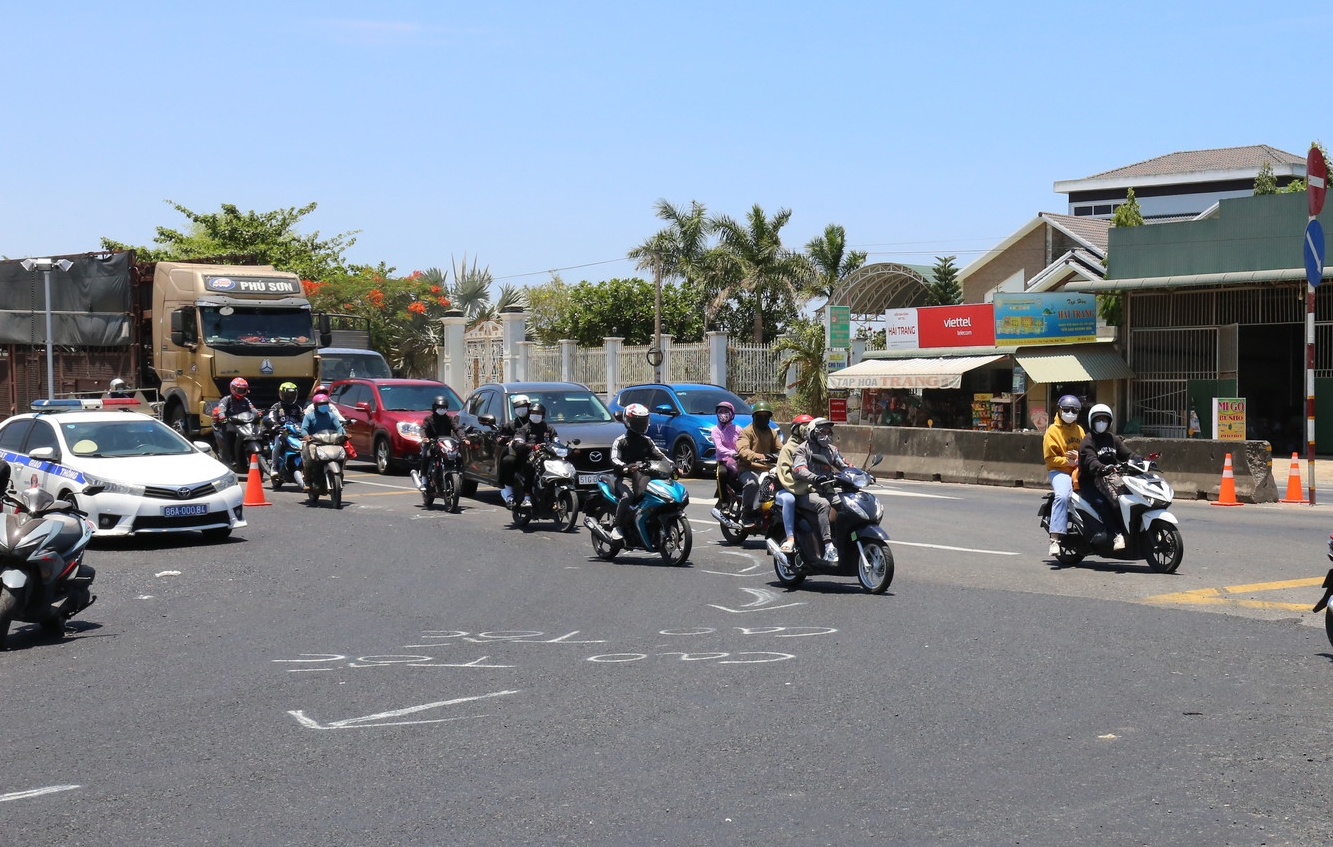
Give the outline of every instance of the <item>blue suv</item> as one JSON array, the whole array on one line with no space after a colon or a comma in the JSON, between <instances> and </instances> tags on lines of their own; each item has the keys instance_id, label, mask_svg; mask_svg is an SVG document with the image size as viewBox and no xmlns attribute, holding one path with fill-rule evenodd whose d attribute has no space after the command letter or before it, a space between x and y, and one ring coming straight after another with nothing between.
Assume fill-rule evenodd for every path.
<instances>
[{"instance_id":1,"label":"blue suv","mask_svg":"<svg viewBox=\"0 0 1333 847\"><path fill-rule=\"evenodd\" d=\"M710 432L717 423L715 408L722 401L730 401L736 410L735 423L742 428L750 423L751 407L739 397L722 387L710 384L676 383L672 384L645 384L626 387L619 391L611 404L612 412L618 412L635 403L645 406L650 412L649 436L676 462L685 476L716 469L716 458Z\"/></svg>"}]
</instances>

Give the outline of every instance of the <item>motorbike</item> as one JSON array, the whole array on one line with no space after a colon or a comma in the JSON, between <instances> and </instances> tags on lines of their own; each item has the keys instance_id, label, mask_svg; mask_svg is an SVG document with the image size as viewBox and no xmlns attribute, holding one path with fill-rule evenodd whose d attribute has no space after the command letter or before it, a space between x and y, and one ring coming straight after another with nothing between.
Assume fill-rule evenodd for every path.
<instances>
[{"instance_id":1,"label":"motorbike","mask_svg":"<svg viewBox=\"0 0 1333 847\"><path fill-rule=\"evenodd\" d=\"M720 479L718 483L721 493L722 506L710 510L711 516L718 521L721 534L728 544L741 544L752 534L766 538L775 523L780 529L782 525L781 510L775 502L777 487L776 470L768 470L759 474L758 482L759 492L756 513L748 515L743 513L743 492L738 494L723 486Z\"/></svg>"},{"instance_id":2,"label":"motorbike","mask_svg":"<svg viewBox=\"0 0 1333 847\"><path fill-rule=\"evenodd\" d=\"M418 471L412 471L422 493L424 508L430 509L435 499L439 498L445 511L454 512L458 507L462 482L461 468L462 464L460 444L453 436L441 436L431 440L428 445L423 467Z\"/></svg>"},{"instance_id":3,"label":"motorbike","mask_svg":"<svg viewBox=\"0 0 1333 847\"><path fill-rule=\"evenodd\" d=\"M252 455L258 457L259 469L266 478L270 475L269 459L262 417L252 411L244 411L226 418L219 436L219 450L222 445L221 439L228 439L231 447L229 455L232 469L240 474L248 471Z\"/></svg>"},{"instance_id":4,"label":"motorbike","mask_svg":"<svg viewBox=\"0 0 1333 847\"><path fill-rule=\"evenodd\" d=\"M515 497L512 509L514 526L525 526L534 518L552 518L558 531L565 532L577 527L579 499L575 484L576 471L569 459L570 447L580 444L577 438L566 444L556 441L542 443L532 448L525 464L515 472L523 476L531 503L525 506L521 497ZM516 438L513 444L520 447L523 443Z\"/></svg>"},{"instance_id":5,"label":"motorbike","mask_svg":"<svg viewBox=\"0 0 1333 847\"><path fill-rule=\"evenodd\" d=\"M0 461L0 500L4 505L3 531L0 535L0 650L4 649L10 624L15 621L37 623L45 631L56 636L63 634L66 621L93 604L97 597L90 592L96 570L82 562L87 545L93 536L94 526L85 513L76 509L71 502L56 499L40 488L30 488L16 495L9 491L10 467ZM89 486L84 494L100 493L102 486Z\"/></svg>"},{"instance_id":6,"label":"motorbike","mask_svg":"<svg viewBox=\"0 0 1333 847\"><path fill-rule=\"evenodd\" d=\"M788 588L799 587L808 575L856 576L864 589L873 594L883 594L894 578L895 566L888 533L880 526L884 513L883 505L874 494L863 490L874 483L874 477L865 470L849 467L823 477L813 485L818 493L829 501L832 540L839 557L836 564L822 558L823 544L818 532L815 515L797 509L796 544L792 554L783 553L780 547L785 538L785 530L779 517L769 529L766 545L773 559L776 576L780 584ZM877 465L883 457L876 457L869 466Z\"/></svg>"},{"instance_id":7,"label":"motorbike","mask_svg":"<svg viewBox=\"0 0 1333 847\"><path fill-rule=\"evenodd\" d=\"M1325 590L1323 595L1311 610L1315 613L1325 611L1325 624L1326 634L1331 644L1333 644L1333 606L1330 606L1330 599L1333 599L1333 569L1330 569L1324 580L1322 586ZM1333 535L1330 535L1328 546L1328 559L1333 562Z\"/></svg>"},{"instance_id":8,"label":"motorbike","mask_svg":"<svg viewBox=\"0 0 1333 847\"><path fill-rule=\"evenodd\" d=\"M321 494L327 494L335 509L341 509L343 485L343 470L347 455L344 445L345 436L332 431L312 433L306 445L306 451L303 455L303 463L305 467L308 501L310 505L316 504Z\"/></svg>"},{"instance_id":9,"label":"motorbike","mask_svg":"<svg viewBox=\"0 0 1333 847\"><path fill-rule=\"evenodd\" d=\"M298 426L294 423L289 421L284 423L274 431L273 443L282 442L278 451L279 461L277 466L271 468L270 481L271 488L275 491L279 491L284 483L290 483L302 488L304 484L302 465L301 435Z\"/></svg>"},{"instance_id":10,"label":"motorbike","mask_svg":"<svg viewBox=\"0 0 1333 847\"><path fill-rule=\"evenodd\" d=\"M690 499L684 486L677 481L675 466L668 460L649 463L646 469L652 477L640 501L633 510L630 534L619 540L612 539L618 500L615 489L616 475L608 473L598 475L598 491L589 499L584 524L591 532L591 542L596 557L606 561L614 560L621 551L638 549L658 553L666 564L681 565L687 561L692 545L692 531L684 510Z\"/></svg>"},{"instance_id":11,"label":"motorbike","mask_svg":"<svg viewBox=\"0 0 1333 847\"><path fill-rule=\"evenodd\" d=\"M1124 532L1125 547L1120 550L1113 550L1113 539L1119 530L1110 516L1113 508L1088 480L1070 498L1068 528L1061 542L1057 562L1066 567L1076 565L1089 555L1122 560L1145 560L1150 568L1156 573L1174 573L1182 561L1184 549L1177 518L1168 510L1174 496L1173 488L1159 472L1155 461L1158 455L1154 454L1145 459L1114 464L1115 472L1119 474L1125 490L1117 499ZM1054 493L1047 493L1038 512L1042 528L1048 532Z\"/></svg>"}]
</instances>

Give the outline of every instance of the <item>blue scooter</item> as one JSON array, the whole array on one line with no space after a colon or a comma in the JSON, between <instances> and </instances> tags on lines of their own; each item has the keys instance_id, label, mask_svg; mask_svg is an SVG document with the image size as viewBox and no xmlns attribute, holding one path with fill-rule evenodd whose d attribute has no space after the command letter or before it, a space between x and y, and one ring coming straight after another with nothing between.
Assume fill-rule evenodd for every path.
<instances>
[{"instance_id":1,"label":"blue scooter","mask_svg":"<svg viewBox=\"0 0 1333 847\"><path fill-rule=\"evenodd\" d=\"M643 496L633 511L633 527L629 535L619 540L612 538L618 501L615 489L617 477L613 474L600 474L598 480L598 492L589 499L584 524L590 531L594 553L601 559L611 562L623 550L641 550L658 553L666 564L681 565L687 561L692 545L692 531L684 510L689 501L688 491L675 478L675 466L669 461L658 461L649 464L646 469L651 477Z\"/></svg>"},{"instance_id":2,"label":"blue scooter","mask_svg":"<svg viewBox=\"0 0 1333 847\"><path fill-rule=\"evenodd\" d=\"M302 437L296 424L288 421L276 430L272 444L278 446L278 463L271 469L270 482L272 490L279 491L284 483L293 483L299 490L304 484L302 473Z\"/></svg>"}]
</instances>

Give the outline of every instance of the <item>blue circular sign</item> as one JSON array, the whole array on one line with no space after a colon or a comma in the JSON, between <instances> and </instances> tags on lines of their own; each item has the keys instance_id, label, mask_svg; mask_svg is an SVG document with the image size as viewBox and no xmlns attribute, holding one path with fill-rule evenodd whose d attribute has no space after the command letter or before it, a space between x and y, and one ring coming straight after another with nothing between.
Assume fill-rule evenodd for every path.
<instances>
[{"instance_id":1,"label":"blue circular sign","mask_svg":"<svg viewBox=\"0 0 1333 847\"><path fill-rule=\"evenodd\" d=\"M1310 285L1315 287L1319 284L1323 274L1325 253L1325 239L1323 231L1318 219L1311 219L1305 232L1304 243L1304 260L1307 278Z\"/></svg>"}]
</instances>

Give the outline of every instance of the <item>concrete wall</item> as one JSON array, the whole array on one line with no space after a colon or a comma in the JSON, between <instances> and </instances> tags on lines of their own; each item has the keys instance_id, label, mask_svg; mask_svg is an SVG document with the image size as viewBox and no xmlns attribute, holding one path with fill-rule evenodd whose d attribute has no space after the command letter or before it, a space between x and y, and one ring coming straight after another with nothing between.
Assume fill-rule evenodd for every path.
<instances>
[{"instance_id":1,"label":"concrete wall","mask_svg":"<svg viewBox=\"0 0 1333 847\"><path fill-rule=\"evenodd\" d=\"M873 471L878 477L1049 489L1042 451L1042 432L1007 433L944 429L839 425L834 429L836 444L850 462L861 465L869 454L884 453L884 459ZM1272 474L1270 446L1264 441L1232 442L1131 437L1125 441L1137 454L1161 453L1158 464L1180 499L1218 499L1225 453L1232 453L1237 500L1252 503L1276 502L1280 495Z\"/></svg>"}]
</instances>

